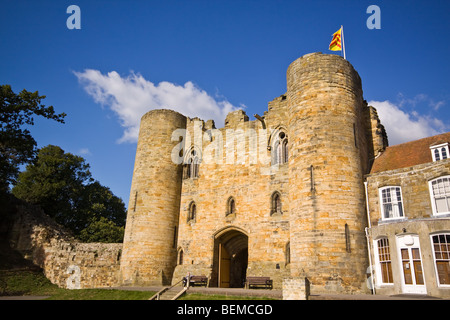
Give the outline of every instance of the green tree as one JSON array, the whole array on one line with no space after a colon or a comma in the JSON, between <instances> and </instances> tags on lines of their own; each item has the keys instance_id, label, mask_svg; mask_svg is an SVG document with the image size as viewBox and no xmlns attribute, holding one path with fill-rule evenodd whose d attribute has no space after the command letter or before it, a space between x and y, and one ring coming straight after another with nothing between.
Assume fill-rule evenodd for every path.
<instances>
[{"instance_id":1,"label":"green tree","mask_svg":"<svg viewBox=\"0 0 450 320\"><path fill-rule=\"evenodd\" d=\"M79 239L84 242L94 242L115 243L122 242L124 234L124 226L118 226L111 221L101 216L99 220L94 220L84 229L80 232Z\"/></svg>"},{"instance_id":2,"label":"green tree","mask_svg":"<svg viewBox=\"0 0 450 320\"><path fill-rule=\"evenodd\" d=\"M89 170L89 165L85 163L83 158L70 153L66 153L58 146L49 145L39 150L36 160L32 163L28 164L25 171L21 172L18 177L17 182L11 192L18 198L39 206L50 216L54 218L57 222L67 227L76 233L86 226L79 224L84 220L80 213L77 212L78 204L81 200L84 185L92 180L91 174Z\"/></svg>"},{"instance_id":3,"label":"green tree","mask_svg":"<svg viewBox=\"0 0 450 320\"><path fill-rule=\"evenodd\" d=\"M13 92L10 85L0 85L0 192L5 193L9 191L9 185L15 181L19 173L19 169L20 165L27 163L34 159L37 151L36 147L36 143L29 130L25 128L34 124L34 117L39 116L59 122L63 124L66 113L56 114L52 105L47 107L40 102L46 96L40 96L38 92L29 92L24 89L20 93L16 94Z\"/></svg>"},{"instance_id":4,"label":"green tree","mask_svg":"<svg viewBox=\"0 0 450 320\"><path fill-rule=\"evenodd\" d=\"M82 157L67 153L58 146L50 145L40 149L35 162L28 165L25 170L18 175L17 183L11 191L15 196L30 203L38 205L50 216L62 225L73 231L74 235L90 241L94 239L100 241L102 233L108 240L112 238L111 231L116 233L115 240L123 238L123 228L126 216L125 206L122 200L114 195L109 189L93 179L89 170L89 166ZM100 227L109 228L111 230L102 231ZM95 229L97 234L93 235ZM116 228L111 228L113 224Z\"/></svg>"}]
</instances>

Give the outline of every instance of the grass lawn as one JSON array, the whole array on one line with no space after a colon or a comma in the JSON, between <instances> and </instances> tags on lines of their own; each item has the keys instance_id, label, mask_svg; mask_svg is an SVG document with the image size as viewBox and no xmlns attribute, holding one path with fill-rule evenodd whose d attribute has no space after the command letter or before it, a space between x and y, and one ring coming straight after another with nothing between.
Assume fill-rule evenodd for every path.
<instances>
[{"instance_id":1,"label":"grass lawn","mask_svg":"<svg viewBox=\"0 0 450 320\"><path fill-rule=\"evenodd\" d=\"M148 291L136 291L109 289L83 289L75 290L63 289L53 284L45 277L41 271L23 270L0 270L0 295L18 296L25 295L49 296L48 300L147 300L156 293ZM179 298L179 300L274 300L266 297L231 296L221 295L211 295L192 293L188 293Z\"/></svg>"},{"instance_id":2,"label":"grass lawn","mask_svg":"<svg viewBox=\"0 0 450 320\"><path fill-rule=\"evenodd\" d=\"M9 270L7 271L0 271L0 295L15 295L19 296L24 295L49 296L48 300L147 300L156 292L144 291L138 291L95 289L87 289L73 290L63 289L53 284L39 271L13 271Z\"/></svg>"},{"instance_id":3,"label":"grass lawn","mask_svg":"<svg viewBox=\"0 0 450 320\"><path fill-rule=\"evenodd\" d=\"M275 299L266 297L256 296L244 296L214 295L210 295L193 293L189 293L180 297L178 300L277 300Z\"/></svg>"}]
</instances>

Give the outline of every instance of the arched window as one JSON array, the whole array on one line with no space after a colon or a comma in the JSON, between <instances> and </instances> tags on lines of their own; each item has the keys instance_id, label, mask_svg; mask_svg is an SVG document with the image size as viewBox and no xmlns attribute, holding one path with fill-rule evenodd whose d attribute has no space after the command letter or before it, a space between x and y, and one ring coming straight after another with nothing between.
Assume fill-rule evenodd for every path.
<instances>
[{"instance_id":1,"label":"arched window","mask_svg":"<svg viewBox=\"0 0 450 320\"><path fill-rule=\"evenodd\" d=\"M188 218L187 221L195 221L196 215L196 205L194 201L192 201L189 206Z\"/></svg>"},{"instance_id":2,"label":"arched window","mask_svg":"<svg viewBox=\"0 0 450 320\"><path fill-rule=\"evenodd\" d=\"M450 285L450 233L443 233L439 234L432 235L432 240L435 266L438 280L440 285Z\"/></svg>"},{"instance_id":3,"label":"arched window","mask_svg":"<svg viewBox=\"0 0 450 320\"><path fill-rule=\"evenodd\" d=\"M288 141L287 134L283 131L279 131L276 136L273 144L272 153L272 163L273 165L278 164L283 164L288 162Z\"/></svg>"},{"instance_id":4,"label":"arched window","mask_svg":"<svg viewBox=\"0 0 450 320\"><path fill-rule=\"evenodd\" d=\"M184 253L182 249L180 249L178 255L178 264L181 265L183 264L183 259Z\"/></svg>"},{"instance_id":5,"label":"arched window","mask_svg":"<svg viewBox=\"0 0 450 320\"><path fill-rule=\"evenodd\" d=\"M276 191L272 194L271 201L271 215L275 214L277 213L282 214L281 195L278 191Z\"/></svg>"},{"instance_id":6,"label":"arched window","mask_svg":"<svg viewBox=\"0 0 450 320\"><path fill-rule=\"evenodd\" d=\"M374 245L375 249L374 255L375 253L376 271L379 277L376 277L378 284L384 284L393 283L393 276L391 262L391 252L389 244L389 240L386 236L375 241Z\"/></svg>"},{"instance_id":7,"label":"arched window","mask_svg":"<svg viewBox=\"0 0 450 320\"><path fill-rule=\"evenodd\" d=\"M450 213L450 176L444 176L430 181L429 182L430 195L431 199L433 212L434 215L446 214Z\"/></svg>"},{"instance_id":8,"label":"arched window","mask_svg":"<svg viewBox=\"0 0 450 320\"><path fill-rule=\"evenodd\" d=\"M192 149L189 154L185 162L185 164L183 168L183 178L185 179L194 178L198 178L199 176L199 171L200 157L198 153L195 149Z\"/></svg>"},{"instance_id":9,"label":"arched window","mask_svg":"<svg viewBox=\"0 0 450 320\"><path fill-rule=\"evenodd\" d=\"M449 147L447 142L439 144L430 146L433 161L437 161L447 159L449 154Z\"/></svg>"},{"instance_id":10,"label":"arched window","mask_svg":"<svg viewBox=\"0 0 450 320\"><path fill-rule=\"evenodd\" d=\"M227 208L226 215L236 214L236 206L235 199L232 197L230 197L227 202Z\"/></svg>"},{"instance_id":11,"label":"arched window","mask_svg":"<svg viewBox=\"0 0 450 320\"><path fill-rule=\"evenodd\" d=\"M435 149L434 152L436 161L439 161L440 159L440 154L438 149Z\"/></svg>"},{"instance_id":12,"label":"arched window","mask_svg":"<svg viewBox=\"0 0 450 320\"><path fill-rule=\"evenodd\" d=\"M442 159L447 159L447 152L445 147L441 148Z\"/></svg>"}]
</instances>

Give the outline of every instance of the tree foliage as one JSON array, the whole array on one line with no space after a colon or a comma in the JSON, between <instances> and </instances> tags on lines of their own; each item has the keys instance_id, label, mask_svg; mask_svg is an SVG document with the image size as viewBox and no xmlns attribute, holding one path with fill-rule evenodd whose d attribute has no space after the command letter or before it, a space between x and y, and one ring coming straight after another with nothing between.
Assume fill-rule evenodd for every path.
<instances>
[{"instance_id":1,"label":"tree foliage","mask_svg":"<svg viewBox=\"0 0 450 320\"><path fill-rule=\"evenodd\" d=\"M38 92L29 92L25 89L17 94L13 92L10 85L0 85L0 192L7 193L10 184L15 182L19 172L19 166L29 162L36 156L36 143L29 130L25 127L34 125L34 117L39 116L59 122L63 124L66 113L56 114L52 105L47 107L40 102L46 96L40 96Z\"/></svg>"},{"instance_id":2,"label":"tree foliage","mask_svg":"<svg viewBox=\"0 0 450 320\"><path fill-rule=\"evenodd\" d=\"M115 243L122 242L124 234L124 227L116 225L110 220L104 217L100 217L98 220L94 220L84 229L80 233L79 237L81 241L86 242L92 242Z\"/></svg>"},{"instance_id":3,"label":"tree foliage","mask_svg":"<svg viewBox=\"0 0 450 320\"><path fill-rule=\"evenodd\" d=\"M36 160L27 166L25 171L21 172L18 177L17 182L12 191L15 196L30 203L38 205L59 223L73 231L76 236L88 241L100 241L104 236L103 242L109 242L109 238L119 242L123 237L123 228L125 223L126 213L125 206L122 200L114 195L109 189L93 179L89 170L89 166L82 157L67 153L58 146L49 145L39 150ZM110 228L105 231L101 228Z\"/></svg>"}]
</instances>

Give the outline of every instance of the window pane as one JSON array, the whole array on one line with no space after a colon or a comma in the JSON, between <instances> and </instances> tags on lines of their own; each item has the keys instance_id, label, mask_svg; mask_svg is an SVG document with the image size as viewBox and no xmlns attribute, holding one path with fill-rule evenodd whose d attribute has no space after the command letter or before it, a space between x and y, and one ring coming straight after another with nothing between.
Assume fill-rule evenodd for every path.
<instances>
[{"instance_id":1,"label":"window pane","mask_svg":"<svg viewBox=\"0 0 450 320\"><path fill-rule=\"evenodd\" d=\"M403 212L402 204L401 187L386 187L381 190L381 196L383 215L382 215L384 219L393 218L403 217L404 213Z\"/></svg>"},{"instance_id":2,"label":"window pane","mask_svg":"<svg viewBox=\"0 0 450 320\"><path fill-rule=\"evenodd\" d=\"M447 210L447 202L445 198L436 198L436 209L437 213L446 212Z\"/></svg>"},{"instance_id":3,"label":"window pane","mask_svg":"<svg viewBox=\"0 0 450 320\"><path fill-rule=\"evenodd\" d=\"M403 261L403 266L404 278L405 284L413 284L411 270L410 262L408 261Z\"/></svg>"},{"instance_id":4,"label":"window pane","mask_svg":"<svg viewBox=\"0 0 450 320\"><path fill-rule=\"evenodd\" d=\"M414 270L415 274L416 284L421 285L423 285L424 284L422 268L421 263L421 261L414 261Z\"/></svg>"},{"instance_id":5,"label":"window pane","mask_svg":"<svg viewBox=\"0 0 450 320\"><path fill-rule=\"evenodd\" d=\"M381 270L381 279L383 283L393 283L391 263L390 259L389 248L389 242L387 238L382 238L377 241L378 252Z\"/></svg>"},{"instance_id":6,"label":"window pane","mask_svg":"<svg viewBox=\"0 0 450 320\"><path fill-rule=\"evenodd\" d=\"M432 237L435 254L435 264L438 275L439 284L446 284L446 285L450 284L450 246L449 248L450 240L450 234L439 234L441 235L436 235Z\"/></svg>"},{"instance_id":7,"label":"window pane","mask_svg":"<svg viewBox=\"0 0 450 320\"><path fill-rule=\"evenodd\" d=\"M438 261L440 262L436 262L436 266L438 274L439 282L441 284L450 284L450 264L446 261Z\"/></svg>"},{"instance_id":8,"label":"window pane","mask_svg":"<svg viewBox=\"0 0 450 320\"><path fill-rule=\"evenodd\" d=\"M439 150L437 149L435 149L434 152L435 156L435 160L437 161L440 160Z\"/></svg>"},{"instance_id":9,"label":"window pane","mask_svg":"<svg viewBox=\"0 0 450 320\"><path fill-rule=\"evenodd\" d=\"M412 256L413 260L420 260L420 256L419 249L417 248L412 248Z\"/></svg>"},{"instance_id":10,"label":"window pane","mask_svg":"<svg viewBox=\"0 0 450 320\"><path fill-rule=\"evenodd\" d=\"M384 204L384 217L387 218L391 218L393 214L392 213L392 204L388 203L390 204Z\"/></svg>"},{"instance_id":11,"label":"window pane","mask_svg":"<svg viewBox=\"0 0 450 320\"><path fill-rule=\"evenodd\" d=\"M444 147L442 148L441 149L442 159L447 159L447 155L446 148Z\"/></svg>"},{"instance_id":12,"label":"window pane","mask_svg":"<svg viewBox=\"0 0 450 320\"><path fill-rule=\"evenodd\" d=\"M409 257L408 250L406 249L401 249L401 252L402 260L406 260L409 261Z\"/></svg>"}]
</instances>

